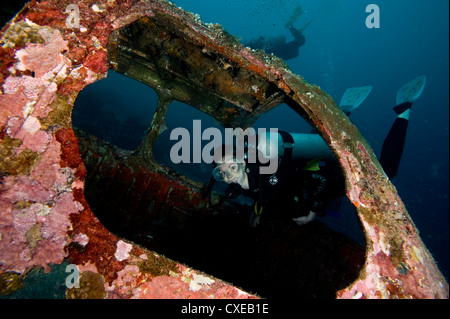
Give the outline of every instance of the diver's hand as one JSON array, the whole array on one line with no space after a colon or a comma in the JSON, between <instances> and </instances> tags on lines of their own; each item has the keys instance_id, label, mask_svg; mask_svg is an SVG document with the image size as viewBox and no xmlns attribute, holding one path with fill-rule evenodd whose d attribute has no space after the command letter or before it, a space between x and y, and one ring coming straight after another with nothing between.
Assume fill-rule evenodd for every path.
<instances>
[{"instance_id":1,"label":"diver's hand","mask_svg":"<svg viewBox=\"0 0 450 319\"><path fill-rule=\"evenodd\" d=\"M302 225L306 224L310 222L315 219L316 213L312 211L311 210L307 216L297 217L299 218L293 218L293 219L298 225Z\"/></svg>"},{"instance_id":2,"label":"diver's hand","mask_svg":"<svg viewBox=\"0 0 450 319\"><path fill-rule=\"evenodd\" d=\"M242 188L239 184L235 183L233 183L229 185L225 191L225 197L228 199L232 199L236 198L243 193Z\"/></svg>"},{"instance_id":3,"label":"diver's hand","mask_svg":"<svg viewBox=\"0 0 450 319\"><path fill-rule=\"evenodd\" d=\"M255 228L260 224L260 215L256 216L253 216L255 217L251 219L250 223L250 227Z\"/></svg>"}]
</instances>

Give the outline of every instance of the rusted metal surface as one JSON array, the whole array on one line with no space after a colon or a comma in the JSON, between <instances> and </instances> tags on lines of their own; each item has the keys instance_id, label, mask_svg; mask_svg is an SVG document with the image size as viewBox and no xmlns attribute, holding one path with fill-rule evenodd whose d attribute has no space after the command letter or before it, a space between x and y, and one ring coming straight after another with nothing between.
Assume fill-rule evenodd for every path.
<instances>
[{"instance_id":1,"label":"rusted metal surface","mask_svg":"<svg viewBox=\"0 0 450 319\"><path fill-rule=\"evenodd\" d=\"M111 34L108 48L110 68L147 84L156 90L159 95L164 95L198 108L213 117L226 127L247 127L262 113L281 103L284 98L278 88L268 79L253 72L245 59L240 54L238 50L243 48L240 43L219 26L210 26L211 30L216 30L212 39L208 30L202 28L203 33L183 26L185 22L177 17L156 13L154 18L145 17Z\"/></svg>"},{"instance_id":2,"label":"rusted metal surface","mask_svg":"<svg viewBox=\"0 0 450 319\"><path fill-rule=\"evenodd\" d=\"M328 95L285 68L281 61L243 47L217 25L205 25L193 16L165 1L85 1L32 1L1 32L2 45L0 49L2 93L0 97L1 178L0 271L24 274L33 266L47 267L50 263L59 264L67 260L79 266L83 280L92 283L93 291L69 291L67 297L146 298L251 298L255 297L214 278L209 277L115 236L102 225L94 215L84 195L86 172L71 125L71 112L75 98L84 87L106 76L108 66L155 88L161 100L157 113L139 152L118 155L126 164L113 174L147 176L136 183L154 204L162 203L203 206L199 193L200 185L172 174L152 160L152 155L148 148L157 136L168 101L175 99L188 103L213 116L226 126L248 126L261 114L284 101L316 127L332 149L340 162L347 180L347 195L354 205L364 228L367 245L366 260L358 279L348 287L337 292L337 298L448 298L448 285L421 239L394 187L387 178L368 144ZM81 17L80 28L68 28L65 10L69 4L77 4ZM108 174L102 161L114 161L114 154L105 151L106 156L91 164L100 174ZM126 183L111 189L119 199L130 186ZM167 185L153 190L153 185Z\"/></svg>"}]
</instances>

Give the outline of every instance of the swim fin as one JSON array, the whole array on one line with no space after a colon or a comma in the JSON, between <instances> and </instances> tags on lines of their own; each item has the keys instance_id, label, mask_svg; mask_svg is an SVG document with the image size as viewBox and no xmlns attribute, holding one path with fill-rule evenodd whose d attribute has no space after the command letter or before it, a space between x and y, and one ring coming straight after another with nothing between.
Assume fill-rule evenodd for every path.
<instances>
[{"instance_id":1,"label":"swim fin","mask_svg":"<svg viewBox=\"0 0 450 319\"><path fill-rule=\"evenodd\" d=\"M298 19L301 14L304 13L303 9L301 5L298 5L293 11L293 12L288 20L285 25L286 28L290 27L289 26L294 24Z\"/></svg>"},{"instance_id":2,"label":"swim fin","mask_svg":"<svg viewBox=\"0 0 450 319\"><path fill-rule=\"evenodd\" d=\"M373 87L371 86L363 86L365 87L348 88L344 93L340 103L340 108L347 114L348 114L359 106L367 97L371 91Z\"/></svg>"},{"instance_id":3,"label":"swim fin","mask_svg":"<svg viewBox=\"0 0 450 319\"><path fill-rule=\"evenodd\" d=\"M313 19L312 19L307 23L300 29L298 30L301 32L302 32L312 23Z\"/></svg>"},{"instance_id":4,"label":"swim fin","mask_svg":"<svg viewBox=\"0 0 450 319\"><path fill-rule=\"evenodd\" d=\"M406 84L400 88L397 92L396 99L396 104L399 105L406 102L413 103L420 97L424 89L426 82L426 76L419 76Z\"/></svg>"}]
</instances>

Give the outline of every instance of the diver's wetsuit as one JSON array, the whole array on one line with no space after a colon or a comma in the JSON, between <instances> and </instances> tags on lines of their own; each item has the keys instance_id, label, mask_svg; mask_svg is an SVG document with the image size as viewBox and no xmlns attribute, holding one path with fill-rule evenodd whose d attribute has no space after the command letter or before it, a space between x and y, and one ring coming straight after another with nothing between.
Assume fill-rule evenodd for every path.
<instances>
[{"instance_id":1,"label":"diver's wetsuit","mask_svg":"<svg viewBox=\"0 0 450 319\"><path fill-rule=\"evenodd\" d=\"M225 195L230 199L242 195L252 198L254 202L250 209L250 213L263 216L262 220L270 220L274 218L295 218L308 215L311 210L320 216L324 216L328 205L333 198L339 197L345 195L345 182L340 168L337 162L323 162L318 171L312 171L304 169L307 162L303 161L294 161L288 158L281 157L277 172L273 174L260 174L260 164L253 164L247 163L245 168L248 176L249 189L242 189L240 185L236 184L229 185Z\"/></svg>"},{"instance_id":2,"label":"diver's wetsuit","mask_svg":"<svg viewBox=\"0 0 450 319\"><path fill-rule=\"evenodd\" d=\"M337 163L328 162L317 171L312 171L304 169L306 163L294 161L281 161L280 167L274 175L264 174L259 174L259 169L258 165L247 165L247 171L249 182L249 190L243 190L243 194L254 199L256 205L255 210L265 215L268 214L293 218L307 215L311 210L320 216L326 215L326 209L328 204L333 198L345 195L345 185L343 176Z\"/></svg>"},{"instance_id":3,"label":"diver's wetsuit","mask_svg":"<svg viewBox=\"0 0 450 319\"><path fill-rule=\"evenodd\" d=\"M409 122L408 120L400 117L397 117L388 134L383 144L382 150L380 156L380 163L388 177L392 179L396 174L399 166L403 151L406 138L406 135ZM394 107L394 111L398 114L400 114L412 107L412 103L408 102L405 102Z\"/></svg>"}]
</instances>

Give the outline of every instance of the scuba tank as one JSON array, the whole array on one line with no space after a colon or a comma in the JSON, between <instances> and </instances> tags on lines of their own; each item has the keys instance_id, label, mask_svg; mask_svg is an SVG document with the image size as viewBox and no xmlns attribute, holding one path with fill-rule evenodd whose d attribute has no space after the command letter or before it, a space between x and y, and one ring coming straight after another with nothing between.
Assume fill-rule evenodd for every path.
<instances>
[{"instance_id":1,"label":"scuba tank","mask_svg":"<svg viewBox=\"0 0 450 319\"><path fill-rule=\"evenodd\" d=\"M287 133L282 131L276 132L271 131L264 134L258 135L258 144L257 148L264 156L268 158L283 157L289 151L292 160L311 160L319 158L325 160L336 160L335 156L328 145L319 134L297 133Z\"/></svg>"}]
</instances>

